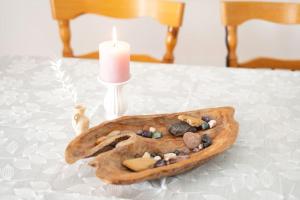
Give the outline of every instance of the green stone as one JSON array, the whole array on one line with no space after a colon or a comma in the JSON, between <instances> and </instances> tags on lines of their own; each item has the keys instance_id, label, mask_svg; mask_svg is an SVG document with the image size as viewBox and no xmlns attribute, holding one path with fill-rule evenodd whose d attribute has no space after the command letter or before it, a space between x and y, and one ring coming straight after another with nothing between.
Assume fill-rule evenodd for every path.
<instances>
[{"instance_id":1,"label":"green stone","mask_svg":"<svg viewBox=\"0 0 300 200\"><path fill-rule=\"evenodd\" d=\"M152 138L157 139L162 138L162 133L157 131L152 134Z\"/></svg>"},{"instance_id":2,"label":"green stone","mask_svg":"<svg viewBox=\"0 0 300 200\"><path fill-rule=\"evenodd\" d=\"M203 122L205 123L202 123L201 128L202 130L206 130L209 129L209 124L207 122Z\"/></svg>"}]
</instances>

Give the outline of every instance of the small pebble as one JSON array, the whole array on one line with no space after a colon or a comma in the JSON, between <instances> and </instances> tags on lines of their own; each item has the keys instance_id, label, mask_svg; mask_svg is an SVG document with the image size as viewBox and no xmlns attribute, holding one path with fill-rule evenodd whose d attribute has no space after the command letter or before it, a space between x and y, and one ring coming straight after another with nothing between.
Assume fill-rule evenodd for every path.
<instances>
[{"instance_id":1,"label":"small pebble","mask_svg":"<svg viewBox=\"0 0 300 200\"><path fill-rule=\"evenodd\" d=\"M211 128L215 127L217 123L216 120L210 120L208 123L210 128Z\"/></svg>"},{"instance_id":2,"label":"small pebble","mask_svg":"<svg viewBox=\"0 0 300 200\"><path fill-rule=\"evenodd\" d=\"M194 152L198 152L199 150L199 148L197 147L191 150Z\"/></svg>"},{"instance_id":3,"label":"small pebble","mask_svg":"<svg viewBox=\"0 0 300 200\"><path fill-rule=\"evenodd\" d=\"M181 151L181 155L188 155L190 153L190 149L189 148L185 148Z\"/></svg>"},{"instance_id":4,"label":"small pebble","mask_svg":"<svg viewBox=\"0 0 300 200\"><path fill-rule=\"evenodd\" d=\"M199 143L198 149L201 150L204 148L202 142L200 145Z\"/></svg>"},{"instance_id":5,"label":"small pebble","mask_svg":"<svg viewBox=\"0 0 300 200\"><path fill-rule=\"evenodd\" d=\"M157 131L155 132L153 132L152 137L152 138L157 139L162 138L162 133Z\"/></svg>"},{"instance_id":6,"label":"small pebble","mask_svg":"<svg viewBox=\"0 0 300 200\"><path fill-rule=\"evenodd\" d=\"M198 147L201 142L200 140L200 136L198 134L190 132L188 132L184 134L183 137L184 144L190 149L194 149L194 148Z\"/></svg>"},{"instance_id":7,"label":"small pebble","mask_svg":"<svg viewBox=\"0 0 300 200\"><path fill-rule=\"evenodd\" d=\"M151 156L149 152L145 152L143 156L141 157L144 158L151 158Z\"/></svg>"},{"instance_id":8,"label":"small pebble","mask_svg":"<svg viewBox=\"0 0 300 200\"><path fill-rule=\"evenodd\" d=\"M151 138L152 138L152 132L148 131L146 131L144 130L141 135L144 137Z\"/></svg>"},{"instance_id":9,"label":"small pebble","mask_svg":"<svg viewBox=\"0 0 300 200\"><path fill-rule=\"evenodd\" d=\"M212 140L211 137L206 134L204 134L201 139L202 145L203 143L203 148L206 148L212 144Z\"/></svg>"},{"instance_id":10,"label":"small pebble","mask_svg":"<svg viewBox=\"0 0 300 200\"><path fill-rule=\"evenodd\" d=\"M166 165L167 164L165 160L162 159L157 161L156 162L154 165L154 167L161 167Z\"/></svg>"},{"instance_id":11,"label":"small pebble","mask_svg":"<svg viewBox=\"0 0 300 200\"><path fill-rule=\"evenodd\" d=\"M157 153L150 153L151 157L159 156L159 154Z\"/></svg>"},{"instance_id":12,"label":"small pebble","mask_svg":"<svg viewBox=\"0 0 300 200\"><path fill-rule=\"evenodd\" d=\"M176 150L172 153L174 153L178 156L181 152L178 150Z\"/></svg>"},{"instance_id":13,"label":"small pebble","mask_svg":"<svg viewBox=\"0 0 300 200\"><path fill-rule=\"evenodd\" d=\"M171 125L168 130L172 135L177 136L181 136L185 133L188 132L197 132L197 128L195 127L190 126L188 123L182 121Z\"/></svg>"},{"instance_id":14,"label":"small pebble","mask_svg":"<svg viewBox=\"0 0 300 200\"><path fill-rule=\"evenodd\" d=\"M154 159L155 160L157 161L163 159L159 156L155 156Z\"/></svg>"},{"instance_id":15,"label":"small pebble","mask_svg":"<svg viewBox=\"0 0 300 200\"><path fill-rule=\"evenodd\" d=\"M156 128L152 127L151 128L150 126L149 131L153 133L156 132Z\"/></svg>"},{"instance_id":16,"label":"small pebble","mask_svg":"<svg viewBox=\"0 0 300 200\"><path fill-rule=\"evenodd\" d=\"M203 122L201 119L187 115L180 115L179 114L178 119L185 122L194 127L199 127Z\"/></svg>"},{"instance_id":17,"label":"small pebble","mask_svg":"<svg viewBox=\"0 0 300 200\"><path fill-rule=\"evenodd\" d=\"M208 123L211 119L209 116L202 116L202 118L201 119L206 122Z\"/></svg>"},{"instance_id":18,"label":"small pebble","mask_svg":"<svg viewBox=\"0 0 300 200\"><path fill-rule=\"evenodd\" d=\"M151 168L155 165L155 160L151 158L133 158L135 159L124 160L122 164L126 167L134 171L142 171Z\"/></svg>"},{"instance_id":19,"label":"small pebble","mask_svg":"<svg viewBox=\"0 0 300 200\"><path fill-rule=\"evenodd\" d=\"M209 124L206 122L204 122L201 126L202 131L203 130L205 130L209 129Z\"/></svg>"},{"instance_id":20,"label":"small pebble","mask_svg":"<svg viewBox=\"0 0 300 200\"><path fill-rule=\"evenodd\" d=\"M176 158L178 156L174 153L168 153L164 154L164 160L167 161L172 158Z\"/></svg>"}]
</instances>

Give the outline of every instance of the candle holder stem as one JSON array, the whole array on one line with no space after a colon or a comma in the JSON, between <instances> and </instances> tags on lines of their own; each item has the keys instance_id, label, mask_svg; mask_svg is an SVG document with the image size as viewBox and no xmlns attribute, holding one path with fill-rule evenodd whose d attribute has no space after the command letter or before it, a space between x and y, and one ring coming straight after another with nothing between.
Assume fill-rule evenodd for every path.
<instances>
[{"instance_id":1,"label":"candle holder stem","mask_svg":"<svg viewBox=\"0 0 300 200\"><path fill-rule=\"evenodd\" d=\"M110 120L115 119L121 116L126 113L127 107L127 101L126 96L124 93L124 87L130 80L130 79L124 82L118 83L103 82L99 77L98 79L102 84L106 86L107 90L105 95L103 104L105 112L105 116L107 120Z\"/></svg>"},{"instance_id":2,"label":"candle holder stem","mask_svg":"<svg viewBox=\"0 0 300 200\"><path fill-rule=\"evenodd\" d=\"M125 97L123 93L123 84L118 85L112 84L106 84L107 86L107 91L104 100L104 107L107 119L114 119L120 116L121 116L126 112L127 108L127 102Z\"/></svg>"}]
</instances>

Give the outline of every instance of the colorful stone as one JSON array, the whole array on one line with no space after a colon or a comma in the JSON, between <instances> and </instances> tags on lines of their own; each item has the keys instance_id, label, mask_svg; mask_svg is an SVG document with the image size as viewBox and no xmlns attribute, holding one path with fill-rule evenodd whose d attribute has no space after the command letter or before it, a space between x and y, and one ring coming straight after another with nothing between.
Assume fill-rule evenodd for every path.
<instances>
[{"instance_id":1,"label":"colorful stone","mask_svg":"<svg viewBox=\"0 0 300 200\"><path fill-rule=\"evenodd\" d=\"M161 167L166 165L166 161L162 159L157 161L156 162L154 165L154 167Z\"/></svg>"},{"instance_id":2,"label":"colorful stone","mask_svg":"<svg viewBox=\"0 0 300 200\"><path fill-rule=\"evenodd\" d=\"M165 154L164 155L164 160L167 161L172 158L174 158L178 156L174 153L167 153Z\"/></svg>"},{"instance_id":3,"label":"colorful stone","mask_svg":"<svg viewBox=\"0 0 300 200\"><path fill-rule=\"evenodd\" d=\"M187 115L180 115L179 114L178 119L187 123L191 126L196 127L202 126L201 125L203 122L204 121L198 118Z\"/></svg>"},{"instance_id":4,"label":"colorful stone","mask_svg":"<svg viewBox=\"0 0 300 200\"><path fill-rule=\"evenodd\" d=\"M182 121L171 125L168 130L172 135L177 136L182 136L184 133L189 132L197 132L197 128L191 126L187 123Z\"/></svg>"},{"instance_id":5,"label":"colorful stone","mask_svg":"<svg viewBox=\"0 0 300 200\"><path fill-rule=\"evenodd\" d=\"M178 156L181 152L178 150L176 150L172 153L174 153Z\"/></svg>"},{"instance_id":6,"label":"colorful stone","mask_svg":"<svg viewBox=\"0 0 300 200\"><path fill-rule=\"evenodd\" d=\"M155 131L154 133L153 131L152 138L157 139L162 138L162 133L157 131Z\"/></svg>"},{"instance_id":7,"label":"colorful stone","mask_svg":"<svg viewBox=\"0 0 300 200\"><path fill-rule=\"evenodd\" d=\"M202 116L202 118L201 119L206 122L208 123L211 119L209 116Z\"/></svg>"},{"instance_id":8,"label":"colorful stone","mask_svg":"<svg viewBox=\"0 0 300 200\"><path fill-rule=\"evenodd\" d=\"M215 127L217 123L216 120L210 120L208 123L210 128L211 128Z\"/></svg>"},{"instance_id":9,"label":"colorful stone","mask_svg":"<svg viewBox=\"0 0 300 200\"><path fill-rule=\"evenodd\" d=\"M201 126L202 131L203 130L206 130L210 128L208 123L206 122L204 122Z\"/></svg>"},{"instance_id":10,"label":"colorful stone","mask_svg":"<svg viewBox=\"0 0 300 200\"><path fill-rule=\"evenodd\" d=\"M150 152L151 157L159 156L159 154L157 153L152 152L151 154Z\"/></svg>"},{"instance_id":11,"label":"colorful stone","mask_svg":"<svg viewBox=\"0 0 300 200\"><path fill-rule=\"evenodd\" d=\"M151 138L152 138L152 132L144 130L141 135L144 137Z\"/></svg>"},{"instance_id":12,"label":"colorful stone","mask_svg":"<svg viewBox=\"0 0 300 200\"><path fill-rule=\"evenodd\" d=\"M141 157L144 158L151 158L151 156L149 152L145 152L143 156Z\"/></svg>"},{"instance_id":13,"label":"colorful stone","mask_svg":"<svg viewBox=\"0 0 300 200\"><path fill-rule=\"evenodd\" d=\"M212 140L210 136L206 134L204 134L201 139L202 145L203 143L203 148L206 148L212 144Z\"/></svg>"},{"instance_id":14,"label":"colorful stone","mask_svg":"<svg viewBox=\"0 0 300 200\"><path fill-rule=\"evenodd\" d=\"M154 159L150 158L136 158L134 159L124 160L122 164L126 167L132 170L133 171L137 171L135 172L141 171L152 168L155 165L156 161Z\"/></svg>"},{"instance_id":15,"label":"colorful stone","mask_svg":"<svg viewBox=\"0 0 300 200\"><path fill-rule=\"evenodd\" d=\"M198 134L190 132L188 132L184 134L183 137L184 144L190 149L194 149L194 148L198 147L201 142L200 140L200 136Z\"/></svg>"}]
</instances>

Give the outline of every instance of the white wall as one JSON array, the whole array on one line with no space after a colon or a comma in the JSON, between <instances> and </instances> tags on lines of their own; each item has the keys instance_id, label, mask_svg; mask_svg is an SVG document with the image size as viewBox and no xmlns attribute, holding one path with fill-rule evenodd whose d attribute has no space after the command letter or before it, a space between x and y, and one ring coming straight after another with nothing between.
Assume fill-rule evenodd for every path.
<instances>
[{"instance_id":1,"label":"white wall","mask_svg":"<svg viewBox=\"0 0 300 200\"><path fill-rule=\"evenodd\" d=\"M0 0L0 55L38 55L45 56L60 55L61 49L61 44L58 33L57 23L52 19L49 0ZM225 58L226 52L224 40L224 29L220 21L219 4L219 0L184 0L186 7L184 19L184 24L180 32L178 44L175 52L177 63L208 65L217 65L221 66L225 65ZM81 53L96 50L99 42L110 39L112 26L117 25L119 38L127 41L131 44L133 52L141 52L150 53L156 56L161 56L164 51L164 38L166 31L165 27L150 19L119 20L91 15L87 15L72 21L72 42L75 53ZM276 25L271 23L252 21L241 27L239 31L239 58L246 59L257 55L270 56L275 56L283 58L300 58L300 26L292 26Z\"/></svg>"}]
</instances>

